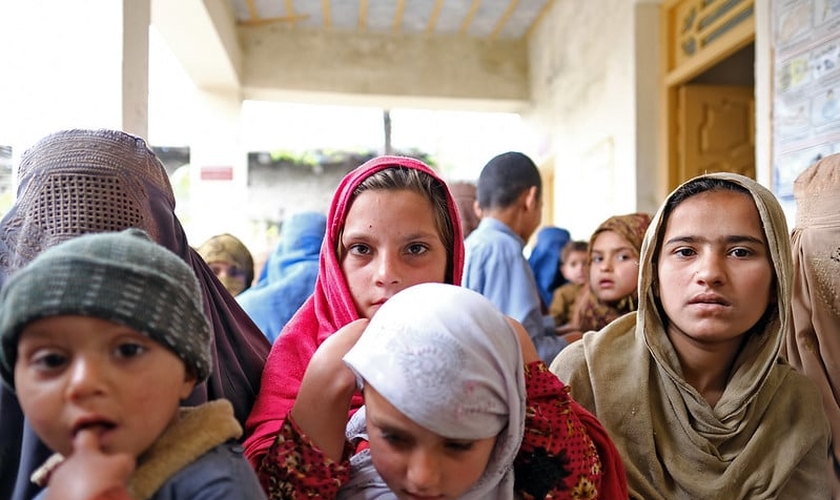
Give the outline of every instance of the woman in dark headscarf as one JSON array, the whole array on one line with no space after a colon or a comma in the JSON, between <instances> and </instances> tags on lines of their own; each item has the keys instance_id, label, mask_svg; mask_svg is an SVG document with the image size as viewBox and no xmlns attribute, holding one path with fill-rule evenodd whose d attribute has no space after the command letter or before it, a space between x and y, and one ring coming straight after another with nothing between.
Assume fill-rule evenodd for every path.
<instances>
[{"instance_id":1,"label":"woman in dark headscarf","mask_svg":"<svg viewBox=\"0 0 840 500\"><path fill-rule=\"evenodd\" d=\"M213 369L208 382L198 385L184 404L191 405L220 398L231 400L239 423L245 422L258 390L262 369L269 350L269 344L258 328L214 276L205 262L189 245L182 227L174 212L175 204L174 194L164 167L142 139L122 132L110 130L67 130L52 134L42 139L22 155L18 171L19 183L17 201L0 223L0 285L15 271L28 263L42 251L66 240L87 233L118 231L131 227L143 229L157 242L182 257L193 269L201 285L205 310L213 330ZM26 424L15 397L8 387L3 387L0 403L0 498L16 500L33 498L36 487L29 482L29 475L49 457L49 452Z\"/></svg>"}]
</instances>

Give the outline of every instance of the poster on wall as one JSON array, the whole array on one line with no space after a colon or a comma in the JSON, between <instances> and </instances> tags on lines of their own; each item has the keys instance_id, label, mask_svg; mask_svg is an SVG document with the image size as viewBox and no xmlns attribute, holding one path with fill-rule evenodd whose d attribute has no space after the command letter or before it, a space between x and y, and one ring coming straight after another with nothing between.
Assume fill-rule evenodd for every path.
<instances>
[{"instance_id":1,"label":"poster on wall","mask_svg":"<svg viewBox=\"0 0 840 500\"><path fill-rule=\"evenodd\" d=\"M774 191L788 213L792 213L795 208L792 183L801 172L823 156L840 151L840 0L773 0L772 9L774 57L773 132Z\"/></svg>"}]
</instances>

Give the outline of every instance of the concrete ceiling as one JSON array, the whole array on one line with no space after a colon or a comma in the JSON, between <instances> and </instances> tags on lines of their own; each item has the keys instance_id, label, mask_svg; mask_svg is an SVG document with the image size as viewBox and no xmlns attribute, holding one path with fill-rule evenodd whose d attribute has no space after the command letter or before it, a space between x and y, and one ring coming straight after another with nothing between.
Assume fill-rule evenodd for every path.
<instances>
[{"instance_id":1,"label":"concrete ceiling","mask_svg":"<svg viewBox=\"0 0 840 500\"><path fill-rule=\"evenodd\" d=\"M251 26L275 23L284 23L294 27L323 30L329 29L400 34L456 35L485 38L522 39L539 19L551 0L231 0L238 23L242 26Z\"/></svg>"},{"instance_id":2,"label":"concrete ceiling","mask_svg":"<svg viewBox=\"0 0 840 500\"><path fill-rule=\"evenodd\" d=\"M509 111L521 111L529 97L527 42L531 32L556 0L152 0L152 20L200 89L238 91L244 99L277 100L313 100L387 107L406 106Z\"/></svg>"}]
</instances>

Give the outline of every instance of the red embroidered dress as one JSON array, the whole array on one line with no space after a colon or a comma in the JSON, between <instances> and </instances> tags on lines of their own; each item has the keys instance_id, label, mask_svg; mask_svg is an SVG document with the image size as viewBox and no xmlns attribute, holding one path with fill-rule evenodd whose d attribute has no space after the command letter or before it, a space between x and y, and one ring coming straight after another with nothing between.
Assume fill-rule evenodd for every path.
<instances>
[{"instance_id":1,"label":"red embroidered dress","mask_svg":"<svg viewBox=\"0 0 840 500\"><path fill-rule=\"evenodd\" d=\"M624 470L617 451L596 419L571 398L565 385L549 371L544 362L538 361L525 366L525 375L527 395L524 438L514 464L516 491L526 499L609 499L628 498ZM270 500L315 498L334 499L340 487L349 480L350 471L349 458L359 444L347 442L342 461L337 463L324 456L299 429L288 414L282 425L281 430L258 469L258 475Z\"/></svg>"}]
</instances>

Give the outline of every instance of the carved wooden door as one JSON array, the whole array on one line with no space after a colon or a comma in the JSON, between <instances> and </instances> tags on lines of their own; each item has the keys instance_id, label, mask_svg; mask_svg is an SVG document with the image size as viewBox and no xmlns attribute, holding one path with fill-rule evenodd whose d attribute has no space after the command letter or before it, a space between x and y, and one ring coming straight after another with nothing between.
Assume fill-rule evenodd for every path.
<instances>
[{"instance_id":1,"label":"carved wooden door","mask_svg":"<svg viewBox=\"0 0 840 500\"><path fill-rule=\"evenodd\" d=\"M750 86L694 85L681 85L678 90L678 162L671 167L670 182L672 189L684 181L701 174L724 171L739 173L755 179L755 154L754 89Z\"/></svg>"}]
</instances>

